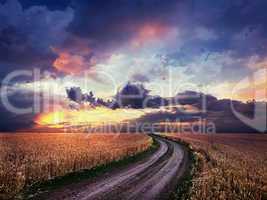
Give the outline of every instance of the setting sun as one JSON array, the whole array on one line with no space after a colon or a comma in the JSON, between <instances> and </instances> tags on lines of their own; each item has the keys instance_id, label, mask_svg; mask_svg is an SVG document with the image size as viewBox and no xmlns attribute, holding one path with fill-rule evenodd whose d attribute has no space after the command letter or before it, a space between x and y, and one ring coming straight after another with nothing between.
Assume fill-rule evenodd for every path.
<instances>
[{"instance_id":1,"label":"setting sun","mask_svg":"<svg viewBox=\"0 0 267 200\"><path fill-rule=\"evenodd\" d=\"M38 115L35 121L38 125L45 127L56 128L61 128L65 125L70 125L75 126L92 124L90 125L100 125L104 123L108 124L114 124L122 122L129 120L136 119L144 115L143 111L131 109L118 109L114 110L102 107L98 107L93 109L87 110L65 110L46 113L41 113L43 114Z\"/></svg>"}]
</instances>

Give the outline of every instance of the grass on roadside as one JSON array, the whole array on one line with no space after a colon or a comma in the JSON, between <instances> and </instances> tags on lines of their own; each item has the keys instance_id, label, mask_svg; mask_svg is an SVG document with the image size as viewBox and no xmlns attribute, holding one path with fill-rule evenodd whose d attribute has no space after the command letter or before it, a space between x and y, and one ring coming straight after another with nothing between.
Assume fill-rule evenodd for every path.
<instances>
[{"instance_id":1,"label":"grass on roadside","mask_svg":"<svg viewBox=\"0 0 267 200\"><path fill-rule=\"evenodd\" d=\"M188 152L188 168L187 168L185 173L181 178L176 189L171 195L171 199L176 200L186 200L190 199L190 191L192 187L192 182L194 178L195 177L196 177L198 172L201 168L201 164L202 162L198 155L197 155L193 149L190 145L190 144L182 140L174 140L171 138L165 137L167 138L182 145Z\"/></svg>"},{"instance_id":2,"label":"grass on roadside","mask_svg":"<svg viewBox=\"0 0 267 200\"><path fill-rule=\"evenodd\" d=\"M266 150L267 146L266 140L266 136L257 134L250 135L246 134L221 134L215 135L165 134L165 136L178 141L185 141L194 151L200 161L199 164L195 165L199 169L191 179L191 187L188 196L178 199L189 199L193 200L204 199L240 199L255 200L266 199L267 195L267 189Z\"/></svg>"},{"instance_id":3,"label":"grass on roadside","mask_svg":"<svg viewBox=\"0 0 267 200\"><path fill-rule=\"evenodd\" d=\"M46 181L37 183L29 187L24 189L20 194L16 196L16 199L18 200L22 199L27 200L38 199L38 197L48 193L57 189L59 189L70 184L77 183L94 178L95 178L108 172L116 169L124 167L130 164L141 160L145 158L156 151L159 147L159 143L154 139L153 138L153 142L149 149L145 151L132 156L127 157L123 159L117 161L113 161L107 164L101 165L87 170L87 169L77 172L70 173L66 175L61 177L57 177L51 180Z\"/></svg>"}]
</instances>

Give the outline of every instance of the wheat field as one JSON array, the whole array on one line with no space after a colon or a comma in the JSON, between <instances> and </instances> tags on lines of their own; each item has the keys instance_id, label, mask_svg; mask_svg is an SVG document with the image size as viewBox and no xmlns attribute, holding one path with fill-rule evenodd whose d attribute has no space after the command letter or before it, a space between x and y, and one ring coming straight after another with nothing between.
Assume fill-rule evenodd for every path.
<instances>
[{"instance_id":1,"label":"wheat field","mask_svg":"<svg viewBox=\"0 0 267 200\"><path fill-rule=\"evenodd\" d=\"M176 140L181 140L189 143L200 159L199 170L195 176L190 193L190 199L194 200L207 199L205 200L216 199L222 200L227 199L233 200L237 199L248 200L256 200L267 199L267 136L258 134L225 134L205 135L183 134L165 134L166 136Z\"/></svg>"},{"instance_id":2,"label":"wheat field","mask_svg":"<svg viewBox=\"0 0 267 200\"><path fill-rule=\"evenodd\" d=\"M45 133L20 133L18 134L0 134L0 199L9 198L21 191L25 187L35 183L51 179L58 176L62 176L66 174L84 169L89 169L99 165L105 164L115 160L119 160L127 156L133 155L143 151L149 148L153 141L150 137L145 135L131 134L77 134L55 133L43 134Z\"/></svg>"}]
</instances>

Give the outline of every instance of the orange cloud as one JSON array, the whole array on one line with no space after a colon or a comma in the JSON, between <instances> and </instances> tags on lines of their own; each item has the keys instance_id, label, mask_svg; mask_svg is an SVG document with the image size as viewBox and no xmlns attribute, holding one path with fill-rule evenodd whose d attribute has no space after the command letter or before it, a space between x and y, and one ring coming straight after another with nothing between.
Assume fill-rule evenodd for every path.
<instances>
[{"instance_id":1,"label":"orange cloud","mask_svg":"<svg viewBox=\"0 0 267 200\"><path fill-rule=\"evenodd\" d=\"M53 48L55 49L52 50L58 54L58 58L54 61L53 65L58 71L73 75L78 74L88 69L89 69L89 67L93 65L92 60L88 60L82 55L70 53L69 52L65 50L61 50Z\"/></svg>"},{"instance_id":2,"label":"orange cloud","mask_svg":"<svg viewBox=\"0 0 267 200\"><path fill-rule=\"evenodd\" d=\"M141 27L138 31L136 36L133 40L132 43L134 47L139 47L146 43L151 41L156 40L167 34L167 33L169 30L169 28L165 26L158 24L145 24L145 25Z\"/></svg>"},{"instance_id":3,"label":"orange cloud","mask_svg":"<svg viewBox=\"0 0 267 200\"><path fill-rule=\"evenodd\" d=\"M252 56L249 60L248 64L247 64L249 68L254 69L260 69L264 68L267 69L267 58L261 58L258 56Z\"/></svg>"},{"instance_id":4,"label":"orange cloud","mask_svg":"<svg viewBox=\"0 0 267 200\"><path fill-rule=\"evenodd\" d=\"M254 100L262 101L267 100L267 87L266 83L261 83L263 84L253 84L243 89L240 89L235 95L236 98L244 101L251 100L256 99Z\"/></svg>"},{"instance_id":5,"label":"orange cloud","mask_svg":"<svg viewBox=\"0 0 267 200\"><path fill-rule=\"evenodd\" d=\"M84 67L84 60L82 56L72 55L68 53L60 53L58 58L54 61L53 66L59 71L64 72L70 74L76 74L82 71Z\"/></svg>"},{"instance_id":6,"label":"orange cloud","mask_svg":"<svg viewBox=\"0 0 267 200\"><path fill-rule=\"evenodd\" d=\"M237 82L226 82L216 85L209 87L207 87L208 92L213 94L219 98L221 99L223 98L227 98L235 100L240 100L245 102L250 100L263 101L267 101L267 70L263 69L262 69L255 72L249 76L245 77L241 80Z\"/></svg>"},{"instance_id":7,"label":"orange cloud","mask_svg":"<svg viewBox=\"0 0 267 200\"><path fill-rule=\"evenodd\" d=\"M244 79L236 85L233 89L234 93L232 94L237 98L244 101L247 100L252 100L254 99L258 101L266 101L267 99L267 71L264 69L263 69L256 72L250 77L248 77Z\"/></svg>"}]
</instances>

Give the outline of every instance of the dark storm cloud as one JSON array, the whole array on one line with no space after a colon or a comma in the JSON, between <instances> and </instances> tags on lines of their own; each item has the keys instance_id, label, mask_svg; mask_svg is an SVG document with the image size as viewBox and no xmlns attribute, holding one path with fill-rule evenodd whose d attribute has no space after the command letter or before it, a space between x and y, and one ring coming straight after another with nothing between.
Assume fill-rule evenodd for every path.
<instances>
[{"instance_id":1,"label":"dark storm cloud","mask_svg":"<svg viewBox=\"0 0 267 200\"><path fill-rule=\"evenodd\" d=\"M55 55L51 52L47 51L37 51L34 44L29 42L28 36L23 33L21 33L13 26L8 26L0 31L0 63L1 69L5 69L4 73L0 73L0 77L1 77L14 70L21 69L29 69L34 67L38 67L49 68L49 67L55 58Z\"/></svg>"},{"instance_id":2,"label":"dark storm cloud","mask_svg":"<svg viewBox=\"0 0 267 200\"><path fill-rule=\"evenodd\" d=\"M173 28L178 29L177 41L173 41L172 47L166 50L169 57L173 60L178 60L179 65L185 66L192 61L195 56L205 54L207 59L210 54L231 51L234 58L245 58L255 54L261 57L266 56L267 32L267 16L266 12L267 2L260 0L239 0L235 1L225 0L214 1L210 0L197 1L173 0L164 1L160 0L62 0L55 1L49 0L38 0L34 1L28 0L0 0L0 79L10 71L17 69L30 69L34 67L53 70L53 64L60 54L67 55L72 58L77 55L84 59L84 63L88 63L92 56L100 56L110 49L115 49L129 43L138 33L142 27L148 24L157 26L164 29ZM53 51L51 47L57 48L57 52ZM245 66L237 65L239 69Z\"/></svg>"},{"instance_id":3,"label":"dark storm cloud","mask_svg":"<svg viewBox=\"0 0 267 200\"><path fill-rule=\"evenodd\" d=\"M149 82L149 77L148 77L144 74L137 73L133 74L131 78L133 80L131 81L144 83L146 82Z\"/></svg>"},{"instance_id":4,"label":"dark storm cloud","mask_svg":"<svg viewBox=\"0 0 267 200\"><path fill-rule=\"evenodd\" d=\"M184 47L201 49L205 48L211 51L216 51L235 50L238 56L247 55L250 53L264 53L260 41L265 40L266 32L267 28L266 24L267 16L265 10L267 6L267 2L259 0L253 1L242 0L236 1L221 0L215 1L208 0L202 1L189 1L173 0L169 1L151 0L130 0L132 1L116 0L105 1L103 0L91 0L87 1L74 1L75 17L69 28L69 30L75 34L90 39L94 45L104 45L108 44L119 45L133 36L138 30L138 28L146 23L158 23L169 26L175 26L185 32L185 38ZM204 38L194 37L196 33L194 30L199 27L204 27L216 33L217 39L203 40ZM249 38L256 32L258 37Z\"/></svg>"},{"instance_id":5,"label":"dark storm cloud","mask_svg":"<svg viewBox=\"0 0 267 200\"><path fill-rule=\"evenodd\" d=\"M0 121L0 131L3 132L11 132L20 130L24 130L32 128L34 125L34 116L33 114L21 115L16 115L4 110L5 109L0 107L0 113L6 117Z\"/></svg>"},{"instance_id":6,"label":"dark storm cloud","mask_svg":"<svg viewBox=\"0 0 267 200\"><path fill-rule=\"evenodd\" d=\"M167 0L31 0L0 0L0 80L10 72L19 69L29 69L38 68L50 70L55 70L54 62L58 61L56 66L63 72L68 71L80 71L87 67L96 64L90 59L97 57L106 58L107 51L116 49L129 44L133 38L138 37L138 32L146 25L154 26L161 33L159 38L167 34L165 30L173 29L177 30L177 36L165 46L151 50L151 54L158 53L166 54L167 61L166 65L187 67L188 75L194 75L191 82L195 83L201 79L207 85L214 81L237 80L252 72L245 66L249 57L256 55L260 59L267 56L267 11L267 1L260 0ZM1 119L0 128L26 127L31 125L32 120L18 119L16 115L9 113L0 104L0 113L7 118ZM133 81L148 82L154 77L162 76L163 72L157 66L145 73L139 73L132 74ZM11 99L18 105L25 107L32 104L31 100L27 99L28 94L16 94ZM204 66L202 62L207 62L213 59L213 54L225 55L225 59L221 61L217 58L208 66ZM203 61L196 60L197 56L203 56ZM127 47L125 51L121 48L122 53L128 54ZM215 61L220 61L218 66ZM221 67L220 71L215 69ZM14 121L18 122L16 127ZM146 50L149 54L150 49Z\"/></svg>"},{"instance_id":7,"label":"dark storm cloud","mask_svg":"<svg viewBox=\"0 0 267 200\"><path fill-rule=\"evenodd\" d=\"M220 24L216 24L222 27L221 28L225 27L229 31L231 31L236 32L241 30L245 27L249 27L252 31L258 26L260 26L265 25L266 21L267 15L266 11L267 3L266 1L258 0L253 1L245 0L240 0L242 1L233 2L229 3L223 15L219 18ZM267 29L266 25L263 29Z\"/></svg>"},{"instance_id":8,"label":"dark storm cloud","mask_svg":"<svg viewBox=\"0 0 267 200\"><path fill-rule=\"evenodd\" d=\"M28 8L32 6L36 6L40 5L42 6L46 6L51 10L62 10L69 6L71 2L71 0L33 0L20 0L21 3L24 8Z\"/></svg>"},{"instance_id":9,"label":"dark storm cloud","mask_svg":"<svg viewBox=\"0 0 267 200\"><path fill-rule=\"evenodd\" d=\"M266 26L267 15L266 11L267 5L266 1L259 0L251 1L247 0L229 1L221 0L215 1L208 0L204 1L195 1L193 12L193 19L195 25L199 24L215 32L218 38L215 40L207 41L205 46L210 51L219 51L231 50L235 52L236 56L241 57L253 54L262 54L266 55L266 50L264 46L267 42L266 38L267 34L267 24Z\"/></svg>"},{"instance_id":10,"label":"dark storm cloud","mask_svg":"<svg viewBox=\"0 0 267 200\"><path fill-rule=\"evenodd\" d=\"M142 25L155 23L164 24L176 24L179 20L177 11L180 6L182 1L170 0L168 2L159 0L133 0L129 1L121 0L111 0L107 1L103 0L90 0L88 1L74 1L75 17L69 28L70 31L82 37L86 37L92 41L92 45L120 45L134 35Z\"/></svg>"},{"instance_id":11,"label":"dark storm cloud","mask_svg":"<svg viewBox=\"0 0 267 200\"><path fill-rule=\"evenodd\" d=\"M65 28L72 19L72 10L69 8L63 11L51 11L45 6L34 6L24 9L18 0L9 0L0 5L0 64L1 70L0 77L1 79L10 72L17 69L31 69L35 67L43 69L51 69L53 61L56 59L56 54L52 51L51 47L61 44L66 36Z\"/></svg>"},{"instance_id":12,"label":"dark storm cloud","mask_svg":"<svg viewBox=\"0 0 267 200\"><path fill-rule=\"evenodd\" d=\"M35 115L32 111L26 114L19 114L15 112L11 111L13 110L3 103L4 102L1 98L0 105L0 112L2 117L0 121L0 131L13 131L30 128L34 125L34 119ZM17 109L23 109L33 107L34 103L34 93L32 92L20 90L9 90L7 97L8 101L9 105L10 104Z\"/></svg>"}]
</instances>

